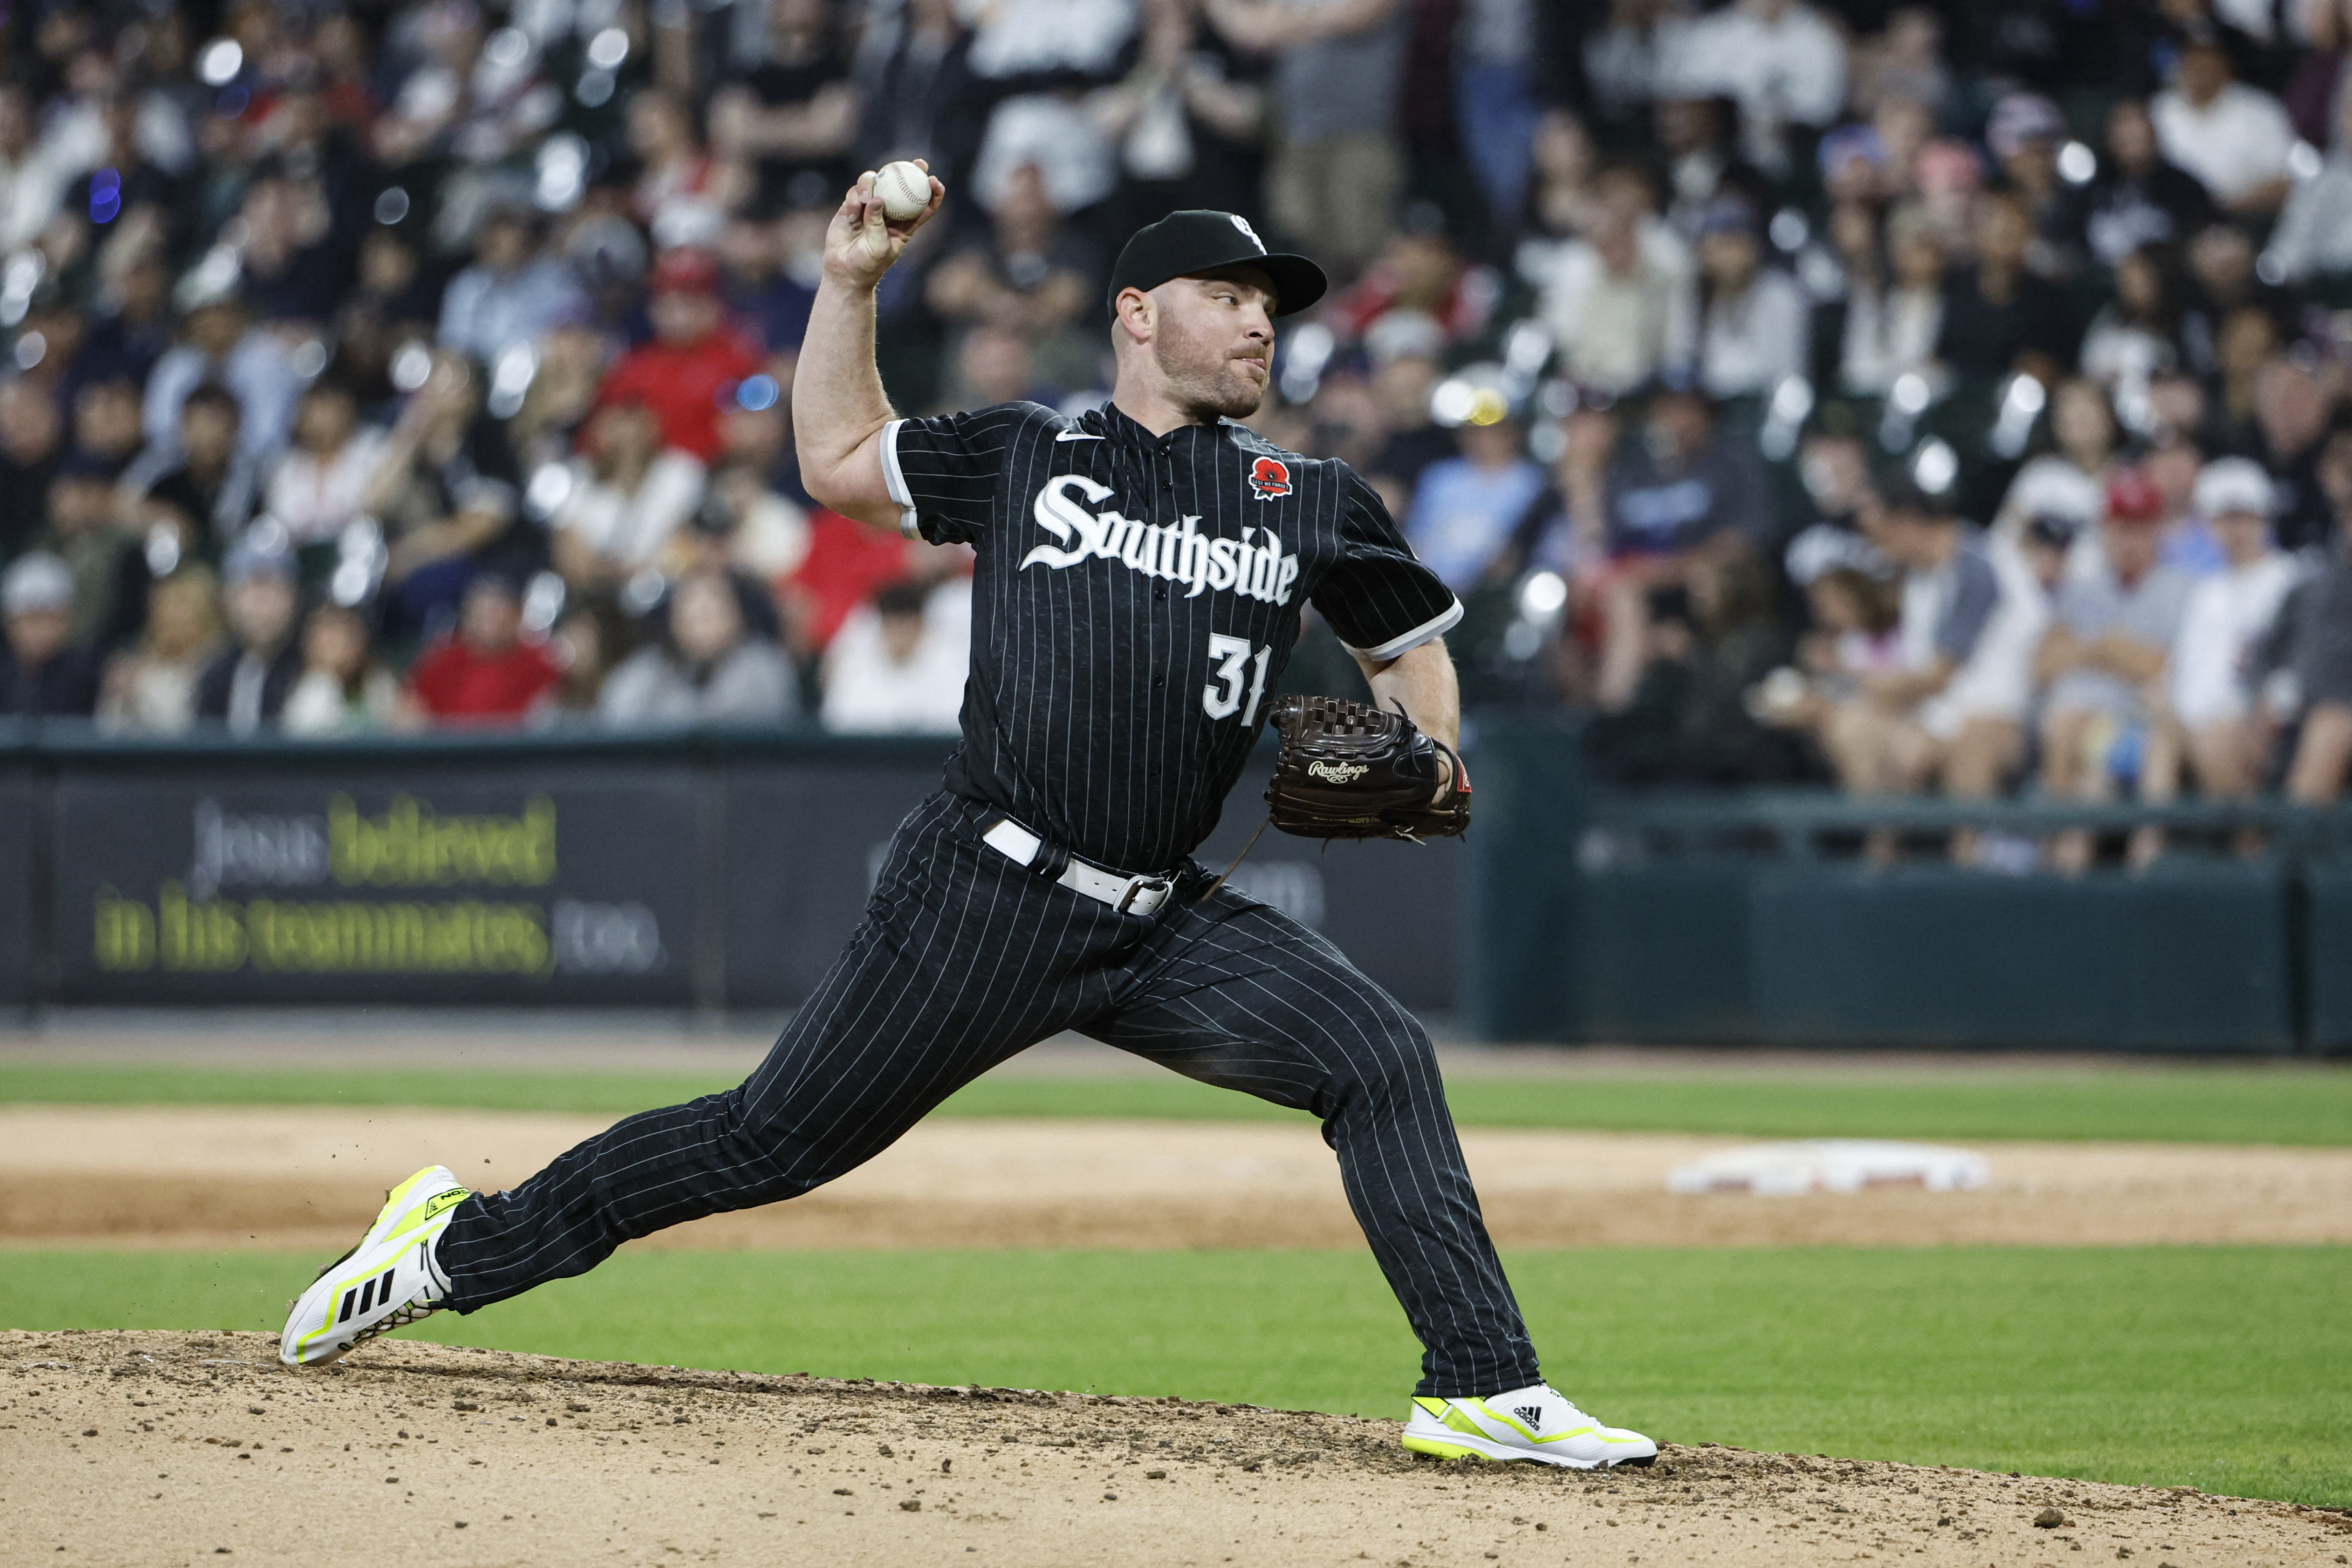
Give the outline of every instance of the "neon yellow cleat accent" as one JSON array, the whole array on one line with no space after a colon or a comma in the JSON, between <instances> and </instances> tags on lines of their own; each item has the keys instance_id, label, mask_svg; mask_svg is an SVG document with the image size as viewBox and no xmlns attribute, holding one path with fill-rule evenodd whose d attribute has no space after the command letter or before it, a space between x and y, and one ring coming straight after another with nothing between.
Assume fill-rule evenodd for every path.
<instances>
[{"instance_id":1,"label":"neon yellow cleat accent","mask_svg":"<svg viewBox=\"0 0 2352 1568\"><path fill-rule=\"evenodd\" d=\"M1451 1460L1485 1460L1486 1456L1474 1449L1449 1443L1408 1434L1402 1440L1402 1446L1408 1450L1426 1456Z\"/></svg>"},{"instance_id":2,"label":"neon yellow cleat accent","mask_svg":"<svg viewBox=\"0 0 2352 1568\"><path fill-rule=\"evenodd\" d=\"M435 1248L457 1207L471 1195L446 1167L434 1166L415 1174L388 1193L385 1204L357 1246L325 1269L292 1305L281 1337L280 1358L288 1365L326 1365L370 1338L431 1316L449 1290L435 1259Z\"/></svg>"},{"instance_id":3,"label":"neon yellow cleat accent","mask_svg":"<svg viewBox=\"0 0 2352 1568\"><path fill-rule=\"evenodd\" d=\"M1641 1434L1600 1424L1548 1385L1476 1399L1416 1396L1402 1441L1409 1451L1449 1459L1478 1458L1503 1462L1537 1462L1578 1469L1650 1465L1658 1452L1656 1443Z\"/></svg>"}]
</instances>

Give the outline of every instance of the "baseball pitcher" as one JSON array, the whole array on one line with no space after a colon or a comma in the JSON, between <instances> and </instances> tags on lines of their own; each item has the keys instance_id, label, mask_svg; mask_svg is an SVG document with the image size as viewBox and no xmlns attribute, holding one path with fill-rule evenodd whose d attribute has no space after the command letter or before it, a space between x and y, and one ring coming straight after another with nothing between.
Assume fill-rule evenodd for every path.
<instances>
[{"instance_id":1,"label":"baseball pitcher","mask_svg":"<svg viewBox=\"0 0 2352 1568\"><path fill-rule=\"evenodd\" d=\"M1235 421L1256 411L1268 387L1276 319L1314 303L1327 282L1308 258L1268 252L1244 219L1223 212L1179 211L1131 236L1108 285L1118 380L1108 406L1073 419L1026 402L919 420L892 411L875 366L876 286L945 193L908 222L889 222L866 174L835 214L793 396L798 448L809 492L840 513L976 551L971 673L945 784L898 827L861 925L761 1067L737 1089L620 1121L509 1193L470 1193L441 1166L403 1183L354 1250L321 1273L291 1310L280 1352L289 1364L328 1363L372 1336L443 1309L469 1312L594 1266L623 1242L693 1218L799 1197L873 1158L959 1087L1042 1039L1072 1030L1205 1082L1310 1112L1320 1120L1356 1217L1425 1352L1403 1441L1421 1453L1588 1467L1650 1463L1654 1441L1595 1421L1547 1383L1482 1218L1423 1030L1328 943L1192 860L1270 719L1284 737L1271 801L1276 825L1328 838L1459 832L1468 818L1454 670L1442 640L1462 606L1414 557L1372 489L1344 465L1277 449ZM1271 698L1310 601L1361 664L1371 700Z\"/></svg>"}]
</instances>

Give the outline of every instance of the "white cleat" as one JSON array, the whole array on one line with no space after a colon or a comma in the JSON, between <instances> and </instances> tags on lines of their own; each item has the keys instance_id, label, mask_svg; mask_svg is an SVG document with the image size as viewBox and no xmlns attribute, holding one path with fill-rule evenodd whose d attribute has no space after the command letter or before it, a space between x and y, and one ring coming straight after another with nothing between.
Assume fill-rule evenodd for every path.
<instances>
[{"instance_id":1,"label":"white cleat","mask_svg":"<svg viewBox=\"0 0 2352 1568\"><path fill-rule=\"evenodd\" d=\"M1646 1468L1659 1452L1655 1441L1633 1431L1602 1426L1547 1384L1486 1397L1442 1398L1417 1396L1402 1441L1409 1451L1441 1458L1536 1462L1584 1469L1628 1465Z\"/></svg>"},{"instance_id":2,"label":"white cleat","mask_svg":"<svg viewBox=\"0 0 2352 1568\"><path fill-rule=\"evenodd\" d=\"M281 1337L280 1358L289 1366L320 1365L332 1362L368 1339L433 1315L449 1290L435 1259L436 1247L457 1204L471 1194L446 1167L434 1166L419 1172L391 1191L376 1219L354 1249L327 1267L292 1305Z\"/></svg>"}]
</instances>

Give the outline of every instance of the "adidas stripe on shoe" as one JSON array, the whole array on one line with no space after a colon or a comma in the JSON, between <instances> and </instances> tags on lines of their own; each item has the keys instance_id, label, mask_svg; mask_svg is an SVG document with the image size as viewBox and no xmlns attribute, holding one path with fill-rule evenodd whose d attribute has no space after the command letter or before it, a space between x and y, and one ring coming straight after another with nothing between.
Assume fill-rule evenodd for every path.
<instances>
[{"instance_id":1,"label":"adidas stripe on shoe","mask_svg":"<svg viewBox=\"0 0 2352 1568\"><path fill-rule=\"evenodd\" d=\"M366 1340L433 1315L449 1290L435 1259L435 1249L457 1206L471 1194L446 1167L433 1166L417 1173L392 1190L373 1225L351 1251L327 1267L292 1305L281 1336L280 1358L287 1365L320 1365L332 1362Z\"/></svg>"},{"instance_id":2,"label":"adidas stripe on shoe","mask_svg":"<svg viewBox=\"0 0 2352 1568\"><path fill-rule=\"evenodd\" d=\"M1547 1384L1482 1398L1416 1397L1402 1440L1408 1450L1438 1458L1538 1462L1578 1469L1651 1465L1658 1452L1655 1442L1637 1432L1602 1426Z\"/></svg>"}]
</instances>

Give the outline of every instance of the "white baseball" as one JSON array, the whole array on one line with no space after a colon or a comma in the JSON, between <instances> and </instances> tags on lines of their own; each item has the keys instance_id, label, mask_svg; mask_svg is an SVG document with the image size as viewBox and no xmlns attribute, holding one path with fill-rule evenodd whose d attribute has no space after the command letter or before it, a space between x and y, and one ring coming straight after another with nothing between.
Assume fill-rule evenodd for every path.
<instances>
[{"instance_id":1,"label":"white baseball","mask_svg":"<svg viewBox=\"0 0 2352 1568\"><path fill-rule=\"evenodd\" d=\"M880 201L887 218L894 222L908 222L919 216L929 204L931 193L929 176L920 167L909 161L897 161L885 165L876 175L873 190Z\"/></svg>"}]
</instances>

